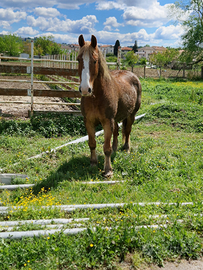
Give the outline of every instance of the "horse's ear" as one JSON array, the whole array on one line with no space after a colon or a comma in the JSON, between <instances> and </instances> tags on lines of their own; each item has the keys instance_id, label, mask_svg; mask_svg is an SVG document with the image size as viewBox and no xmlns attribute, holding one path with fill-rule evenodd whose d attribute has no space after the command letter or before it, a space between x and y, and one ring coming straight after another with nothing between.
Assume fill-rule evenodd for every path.
<instances>
[{"instance_id":1,"label":"horse's ear","mask_svg":"<svg viewBox=\"0 0 203 270\"><path fill-rule=\"evenodd\" d=\"M93 35L92 34L91 41L91 46L94 48L96 48L97 44L97 40L95 36Z\"/></svg>"},{"instance_id":2,"label":"horse's ear","mask_svg":"<svg viewBox=\"0 0 203 270\"><path fill-rule=\"evenodd\" d=\"M80 47L83 47L85 43L83 35L81 34L78 39L78 44L79 42Z\"/></svg>"}]
</instances>

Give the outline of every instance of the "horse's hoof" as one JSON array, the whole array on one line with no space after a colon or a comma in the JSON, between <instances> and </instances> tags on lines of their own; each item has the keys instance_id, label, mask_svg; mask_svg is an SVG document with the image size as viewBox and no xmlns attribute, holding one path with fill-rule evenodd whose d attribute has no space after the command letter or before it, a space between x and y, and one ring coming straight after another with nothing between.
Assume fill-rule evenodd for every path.
<instances>
[{"instance_id":1,"label":"horse's hoof","mask_svg":"<svg viewBox=\"0 0 203 270\"><path fill-rule=\"evenodd\" d=\"M130 153L130 148L126 148L124 145L122 148L122 152L123 151L127 153Z\"/></svg>"},{"instance_id":2,"label":"horse's hoof","mask_svg":"<svg viewBox=\"0 0 203 270\"><path fill-rule=\"evenodd\" d=\"M97 166L98 164L98 162L96 161L91 161L90 166L93 167Z\"/></svg>"},{"instance_id":3,"label":"horse's hoof","mask_svg":"<svg viewBox=\"0 0 203 270\"><path fill-rule=\"evenodd\" d=\"M106 178L111 178L113 176L113 172L111 171L110 171L106 173L104 172L103 171L103 176Z\"/></svg>"}]
</instances>

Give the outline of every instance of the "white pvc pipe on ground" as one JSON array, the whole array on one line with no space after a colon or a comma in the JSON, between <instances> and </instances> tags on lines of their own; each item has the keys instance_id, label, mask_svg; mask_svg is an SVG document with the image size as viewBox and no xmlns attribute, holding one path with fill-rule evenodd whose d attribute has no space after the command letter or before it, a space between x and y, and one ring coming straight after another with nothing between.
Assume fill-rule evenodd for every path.
<instances>
[{"instance_id":1,"label":"white pvc pipe on ground","mask_svg":"<svg viewBox=\"0 0 203 270\"><path fill-rule=\"evenodd\" d=\"M48 229L61 229L61 231L64 227L65 226L67 225L63 224L56 224L52 225L48 224L49 225L41 225L43 228L44 226L46 227L41 229L43 230ZM3 232L11 232L16 231L16 230L20 231L20 227L18 226L12 227L8 227L8 226L6 227L0 227L0 231L3 230ZM71 224L74 225L74 228L78 228L84 226L84 224L76 223L78 224ZM14 229L15 227L15 230Z\"/></svg>"},{"instance_id":2,"label":"white pvc pipe on ground","mask_svg":"<svg viewBox=\"0 0 203 270\"><path fill-rule=\"evenodd\" d=\"M62 232L65 234L76 234L83 231L88 230L85 228L74 228L72 229L68 229L64 230L64 231L60 229L44 230L25 231L8 232L4 232L0 233L0 238L4 238L4 239L8 238L15 239L20 239L24 237L31 237L48 236L54 234L58 232Z\"/></svg>"},{"instance_id":3,"label":"white pvc pipe on ground","mask_svg":"<svg viewBox=\"0 0 203 270\"><path fill-rule=\"evenodd\" d=\"M88 204L70 205L66 205L46 206L42 206L43 209L50 209L56 208L62 210L60 211L70 212L74 211L77 209L93 209L112 208L117 208L126 206L130 204L130 205L134 206L138 205L143 207L147 205L158 205L156 206L163 205L179 205L177 204L184 206L188 205L192 205L194 204L193 202L173 203L152 202L151 202L140 202L136 203L117 203L97 204ZM25 207L23 206L12 206L2 207L1 205L0 209L0 213L3 214L7 214L10 210L14 211L19 209L23 209ZM32 209L31 206L30 209Z\"/></svg>"},{"instance_id":4,"label":"white pvc pipe on ground","mask_svg":"<svg viewBox=\"0 0 203 270\"><path fill-rule=\"evenodd\" d=\"M4 185L0 186L0 190L4 190L5 189L10 190L14 190L20 188L29 188L34 186L34 184L20 184L16 185Z\"/></svg>"},{"instance_id":5,"label":"white pvc pipe on ground","mask_svg":"<svg viewBox=\"0 0 203 270\"><path fill-rule=\"evenodd\" d=\"M24 231L6 232L4 232L0 233L0 238L4 238L4 239L8 238L13 239L20 239L24 237L33 237L48 236L56 233L63 232L61 233L70 235L73 234L77 234L86 230L88 229L86 228L75 228L71 229L67 229L63 230L59 229L43 230ZM137 226L135 227L136 231L138 229L144 228L146 229L151 228L156 229L163 228L167 228L167 225L165 224L161 225L163 224L158 225L154 224L156 225L145 225ZM109 227L104 228L102 229L106 229L110 230L113 228ZM96 229L94 226L93 230L95 231Z\"/></svg>"},{"instance_id":6,"label":"white pvc pipe on ground","mask_svg":"<svg viewBox=\"0 0 203 270\"><path fill-rule=\"evenodd\" d=\"M38 225L45 225L53 223L60 224L67 224L72 222L76 222L87 221L90 219L88 218L83 218L73 219L75 218L68 219L64 219L60 218L62 219L46 219L34 220L30 220L12 221L4 221L0 222L0 227L7 226L17 226L29 224Z\"/></svg>"},{"instance_id":7,"label":"white pvc pipe on ground","mask_svg":"<svg viewBox=\"0 0 203 270\"><path fill-rule=\"evenodd\" d=\"M0 174L0 183L8 185L12 184L11 183L12 179L19 178L24 179L29 178L28 176L24 174L12 173L2 173L4 174Z\"/></svg>"},{"instance_id":8,"label":"white pvc pipe on ground","mask_svg":"<svg viewBox=\"0 0 203 270\"><path fill-rule=\"evenodd\" d=\"M43 152L39 154L32 157L26 159L26 160L30 160L39 158L43 156L45 154L47 154L51 152L55 152L55 151L60 149L66 146L73 144L75 144L87 141L88 139L88 135L87 135L83 137L67 143L52 149L49 151ZM95 136L98 136L104 133L104 130L102 130L97 132L96 131ZM145 116L147 114L141 114L143 115L136 116L135 119L136 120L137 120ZM16 163L14 163L13 166L17 165L20 163L18 162ZM0 169L0 171L2 171L6 169L4 168L2 169ZM119 125L120 127L122 123L119 123Z\"/></svg>"},{"instance_id":9,"label":"white pvc pipe on ground","mask_svg":"<svg viewBox=\"0 0 203 270\"><path fill-rule=\"evenodd\" d=\"M16 185L3 185L1 186L0 184L0 190L15 190L19 188L23 189L24 188L29 188L35 186L35 184L20 184ZM125 180L122 180L118 181L94 181L82 182L78 181L77 183L84 184L111 184L121 183L125 182Z\"/></svg>"}]
</instances>

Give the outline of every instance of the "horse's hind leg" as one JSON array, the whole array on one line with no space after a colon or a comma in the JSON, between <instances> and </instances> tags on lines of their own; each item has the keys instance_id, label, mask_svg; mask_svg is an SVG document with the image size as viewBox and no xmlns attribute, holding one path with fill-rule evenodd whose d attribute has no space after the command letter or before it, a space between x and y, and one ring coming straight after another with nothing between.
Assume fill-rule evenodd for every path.
<instances>
[{"instance_id":1,"label":"horse's hind leg","mask_svg":"<svg viewBox=\"0 0 203 270\"><path fill-rule=\"evenodd\" d=\"M118 142L118 138L119 132L118 134L119 128L119 127L116 121L114 124L113 139L113 143L112 147L114 152L118 151L117 150Z\"/></svg>"},{"instance_id":2,"label":"horse's hind leg","mask_svg":"<svg viewBox=\"0 0 203 270\"><path fill-rule=\"evenodd\" d=\"M98 161L97 162L96 148L95 131L95 129L93 125L91 124L93 123L85 122L86 129L88 134L89 139L88 142L91 154L90 161L90 162L92 166L97 165Z\"/></svg>"},{"instance_id":3,"label":"horse's hind leg","mask_svg":"<svg viewBox=\"0 0 203 270\"><path fill-rule=\"evenodd\" d=\"M104 129L104 144L103 148L105 156L104 169L104 176L107 177L111 177L113 174L111 163L111 156L112 150L111 143L111 139L113 132L113 124L112 120L108 120L110 121L106 121L104 122L106 123L102 124Z\"/></svg>"},{"instance_id":4,"label":"horse's hind leg","mask_svg":"<svg viewBox=\"0 0 203 270\"><path fill-rule=\"evenodd\" d=\"M123 120L122 129L123 140L124 144L123 146L123 150L127 150L125 151L130 152L130 134L132 127L132 125L134 121L134 115L130 115L130 116Z\"/></svg>"}]
</instances>

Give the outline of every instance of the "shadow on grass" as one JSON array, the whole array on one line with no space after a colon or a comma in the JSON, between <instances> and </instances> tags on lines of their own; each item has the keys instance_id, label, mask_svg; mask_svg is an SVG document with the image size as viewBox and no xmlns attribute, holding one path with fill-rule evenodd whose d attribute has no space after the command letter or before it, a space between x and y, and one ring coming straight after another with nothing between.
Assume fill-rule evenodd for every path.
<instances>
[{"instance_id":1,"label":"shadow on grass","mask_svg":"<svg viewBox=\"0 0 203 270\"><path fill-rule=\"evenodd\" d=\"M32 188L33 192L35 195L39 193L40 192L43 187L45 191L50 189L48 188L57 188L57 187L61 182L66 181L72 182L73 181L90 181L90 179L95 178L93 179L98 178L99 180L103 180L105 179L102 174L103 170L104 162L104 156L102 156L104 155L98 156L98 165L96 166L91 166L90 163L90 158L84 156L71 158L68 162L64 162L56 171L51 172L49 176L44 180L39 183L38 183ZM116 155L116 153L115 152L113 155L112 153L112 162Z\"/></svg>"}]
</instances>

